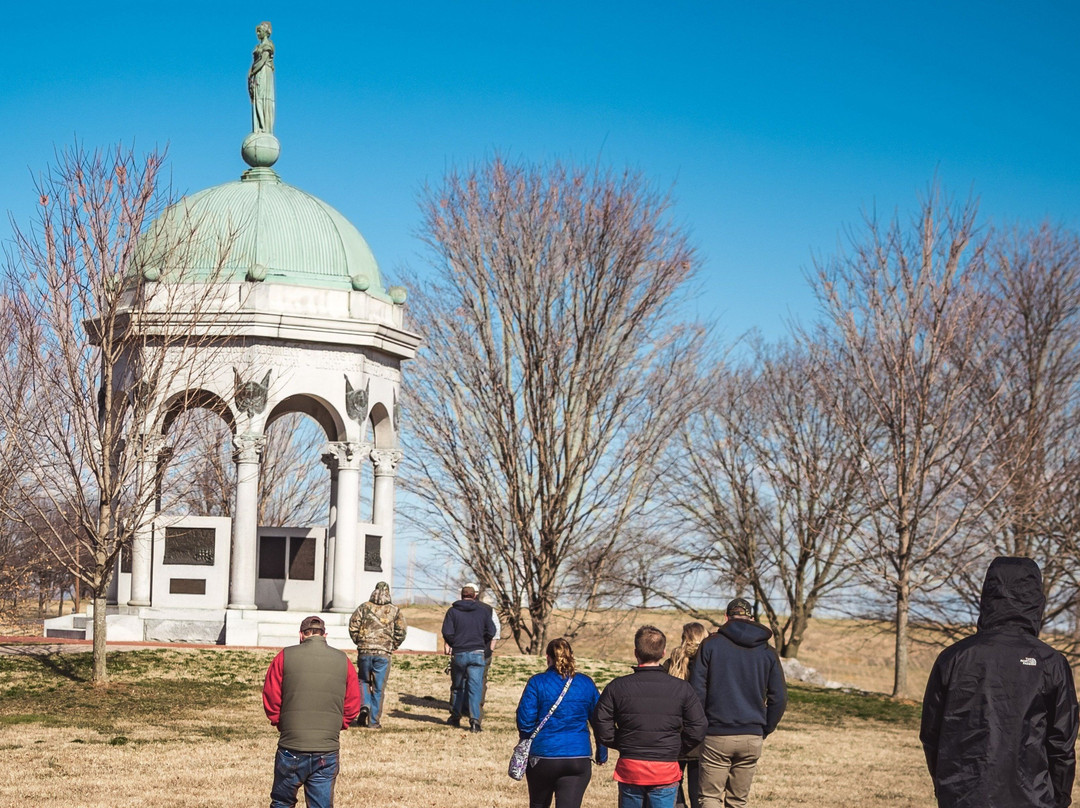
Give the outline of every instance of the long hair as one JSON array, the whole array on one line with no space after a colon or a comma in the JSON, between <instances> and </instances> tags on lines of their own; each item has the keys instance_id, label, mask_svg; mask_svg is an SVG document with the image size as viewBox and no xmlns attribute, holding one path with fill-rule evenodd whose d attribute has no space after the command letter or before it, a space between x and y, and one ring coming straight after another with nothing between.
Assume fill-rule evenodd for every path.
<instances>
[{"instance_id":1,"label":"long hair","mask_svg":"<svg viewBox=\"0 0 1080 808\"><path fill-rule=\"evenodd\" d=\"M709 635L706 629L700 622L691 622L683 625L681 644L672 651L668 673L681 679L687 679L689 663L696 654L702 641Z\"/></svg>"},{"instance_id":2,"label":"long hair","mask_svg":"<svg viewBox=\"0 0 1080 808\"><path fill-rule=\"evenodd\" d=\"M570 643L561 637L550 641L546 648L546 654L552 660L554 669L565 679L575 673L575 663L572 649Z\"/></svg>"}]
</instances>

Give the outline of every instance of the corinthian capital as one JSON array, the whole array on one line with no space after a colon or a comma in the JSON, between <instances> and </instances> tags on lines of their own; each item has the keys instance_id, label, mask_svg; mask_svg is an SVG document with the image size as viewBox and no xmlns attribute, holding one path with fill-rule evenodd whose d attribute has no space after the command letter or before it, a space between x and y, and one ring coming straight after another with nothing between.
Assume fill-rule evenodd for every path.
<instances>
[{"instance_id":1,"label":"corinthian capital","mask_svg":"<svg viewBox=\"0 0 1080 808\"><path fill-rule=\"evenodd\" d=\"M322 450L322 460L331 470L354 469L359 469L363 459L370 448L370 444L356 441L333 441L325 444Z\"/></svg>"},{"instance_id":2,"label":"corinthian capital","mask_svg":"<svg viewBox=\"0 0 1080 808\"><path fill-rule=\"evenodd\" d=\"M233 437L233 460L237 463L258 463L266 441L264 434L246 433Z\"/></svg>"},{"instance_id":3,"label":"corinthian capital","mask_svg":"<svg viewBox=\"0 0 1080 808\"><path fill-rule=\"evenodd\" d=\"M397 466L403 458L403 453L399 450L383 450L375 449L370 452L370 457L375 467L374 472L376 476L395 476Z\"/></svg>"}]
</instances>

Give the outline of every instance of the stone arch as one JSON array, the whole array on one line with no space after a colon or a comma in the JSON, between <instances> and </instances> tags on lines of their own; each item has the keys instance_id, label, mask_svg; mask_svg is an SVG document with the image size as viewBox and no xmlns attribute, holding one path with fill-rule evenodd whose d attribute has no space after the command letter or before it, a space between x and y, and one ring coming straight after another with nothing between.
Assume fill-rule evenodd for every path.
<instances>
[{"instance_id":1,"label":"stone arch","mask_svg":"<svg viewBox=\"0 0 1080 808\"><path fill-rule=\"evenodd\" d=\"M169 431L179 416L188 411L195 409L206 409L216 414L224 420L234 435L236 428L234 413L226 401L216 394L204 389L189 389L169 397L162 407L161 430L162 435L168 435Z\"/></svg>"},{"instance_id":2,"label":"stone arch","mask_svg":"<svg viewBox=\"0 0 1080 808\"><path fill-rule=\"evenodd\" d=\"M308 394L297 394L286 397L273 408L266 420L264 429L269 427L275 420L286 414L295 412L307 415L317 422L323 430L328 440L333 441L346 440L346 426L336 409L323 398Z\"/></svg>"},{"instance_id":3,"label":"stone arch","mask_svg":"<svg viewBox=\"0 0 1080 808\"><path fill-rule=\"evenodd\" d=\"M392 419L385 405L378 401L373 405L369 414L369 420L371 427L374 446L379 449L386 449L394 447L396 443Z\"/></svg>"}]
</instances>

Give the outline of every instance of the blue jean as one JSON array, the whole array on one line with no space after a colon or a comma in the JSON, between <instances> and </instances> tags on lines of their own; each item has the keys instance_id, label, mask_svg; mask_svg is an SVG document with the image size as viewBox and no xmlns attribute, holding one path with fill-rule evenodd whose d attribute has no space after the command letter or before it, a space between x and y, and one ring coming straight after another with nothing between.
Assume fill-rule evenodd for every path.
<instances>
[{"instance_id":1,"label":"blue jean","mask_svg":"<svg viewBox=\"0 0 1080 808\"><path fill-rule=\"evenodd\" d=\"M674 808L675 800L678 791L679 783L653 786L640 786L618 782L619 795L618 808Z\"/></svg>"},{"instance_id":2,"label":"blue jean","mask_svg":"<svg viewBox=\"0 0 1080 808\"><path fill-rule=\"evenodd\" d=\"M373 724L379 722L381 714L385 686L391 662L390 657L381 655L358 655L357 662L357 669L360 687L363 698L363 706L367 707L369 712L369 721ZM369 682L374 679L374 688L369 688Z\"/></svg>"},{"instance_id":3,"label":"blue jean","mask_svg":"<svg viewBox=\"0 0 1080 808\"><path fill-rule=\"evenodd\" d=\"M453 653L451 665L452 691L451 716L460 717L467 707L470 718L475 721L479 721L481 716L481 704L485 663L483 650Z\"/></svg>"},{"instance_id":4,"label":"blue jean","mask_svg":"<svg viewBox=\"0 0 1080 808\"><path fill-rule=\"evenodd\" d=\"M293 752L279 747L275 759L275 773L271 796L270 808L292 808L296 805L299 787L303 784L308 808L332 808L335 781L338 773L338 752Z\"/></svg>"}]
</instances>

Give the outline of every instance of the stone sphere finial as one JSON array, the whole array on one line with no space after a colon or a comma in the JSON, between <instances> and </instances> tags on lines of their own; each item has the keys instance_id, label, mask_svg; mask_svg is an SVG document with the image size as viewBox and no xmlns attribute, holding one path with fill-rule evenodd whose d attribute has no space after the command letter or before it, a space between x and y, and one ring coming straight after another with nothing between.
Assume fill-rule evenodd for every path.
<instances>
[{"instance_id":1,"label":"stone sphere finial","mask_svg":"<svg viewBox=\"0 0 1080 808\"><path fill-rule=\"evenodd\" d=\"M253 168L270 167L277 161L280 153L280 145L278 140L273 134L261 132L252 132L244 139L241 150L244 161Z\"/></svg>"}]
</instances>

